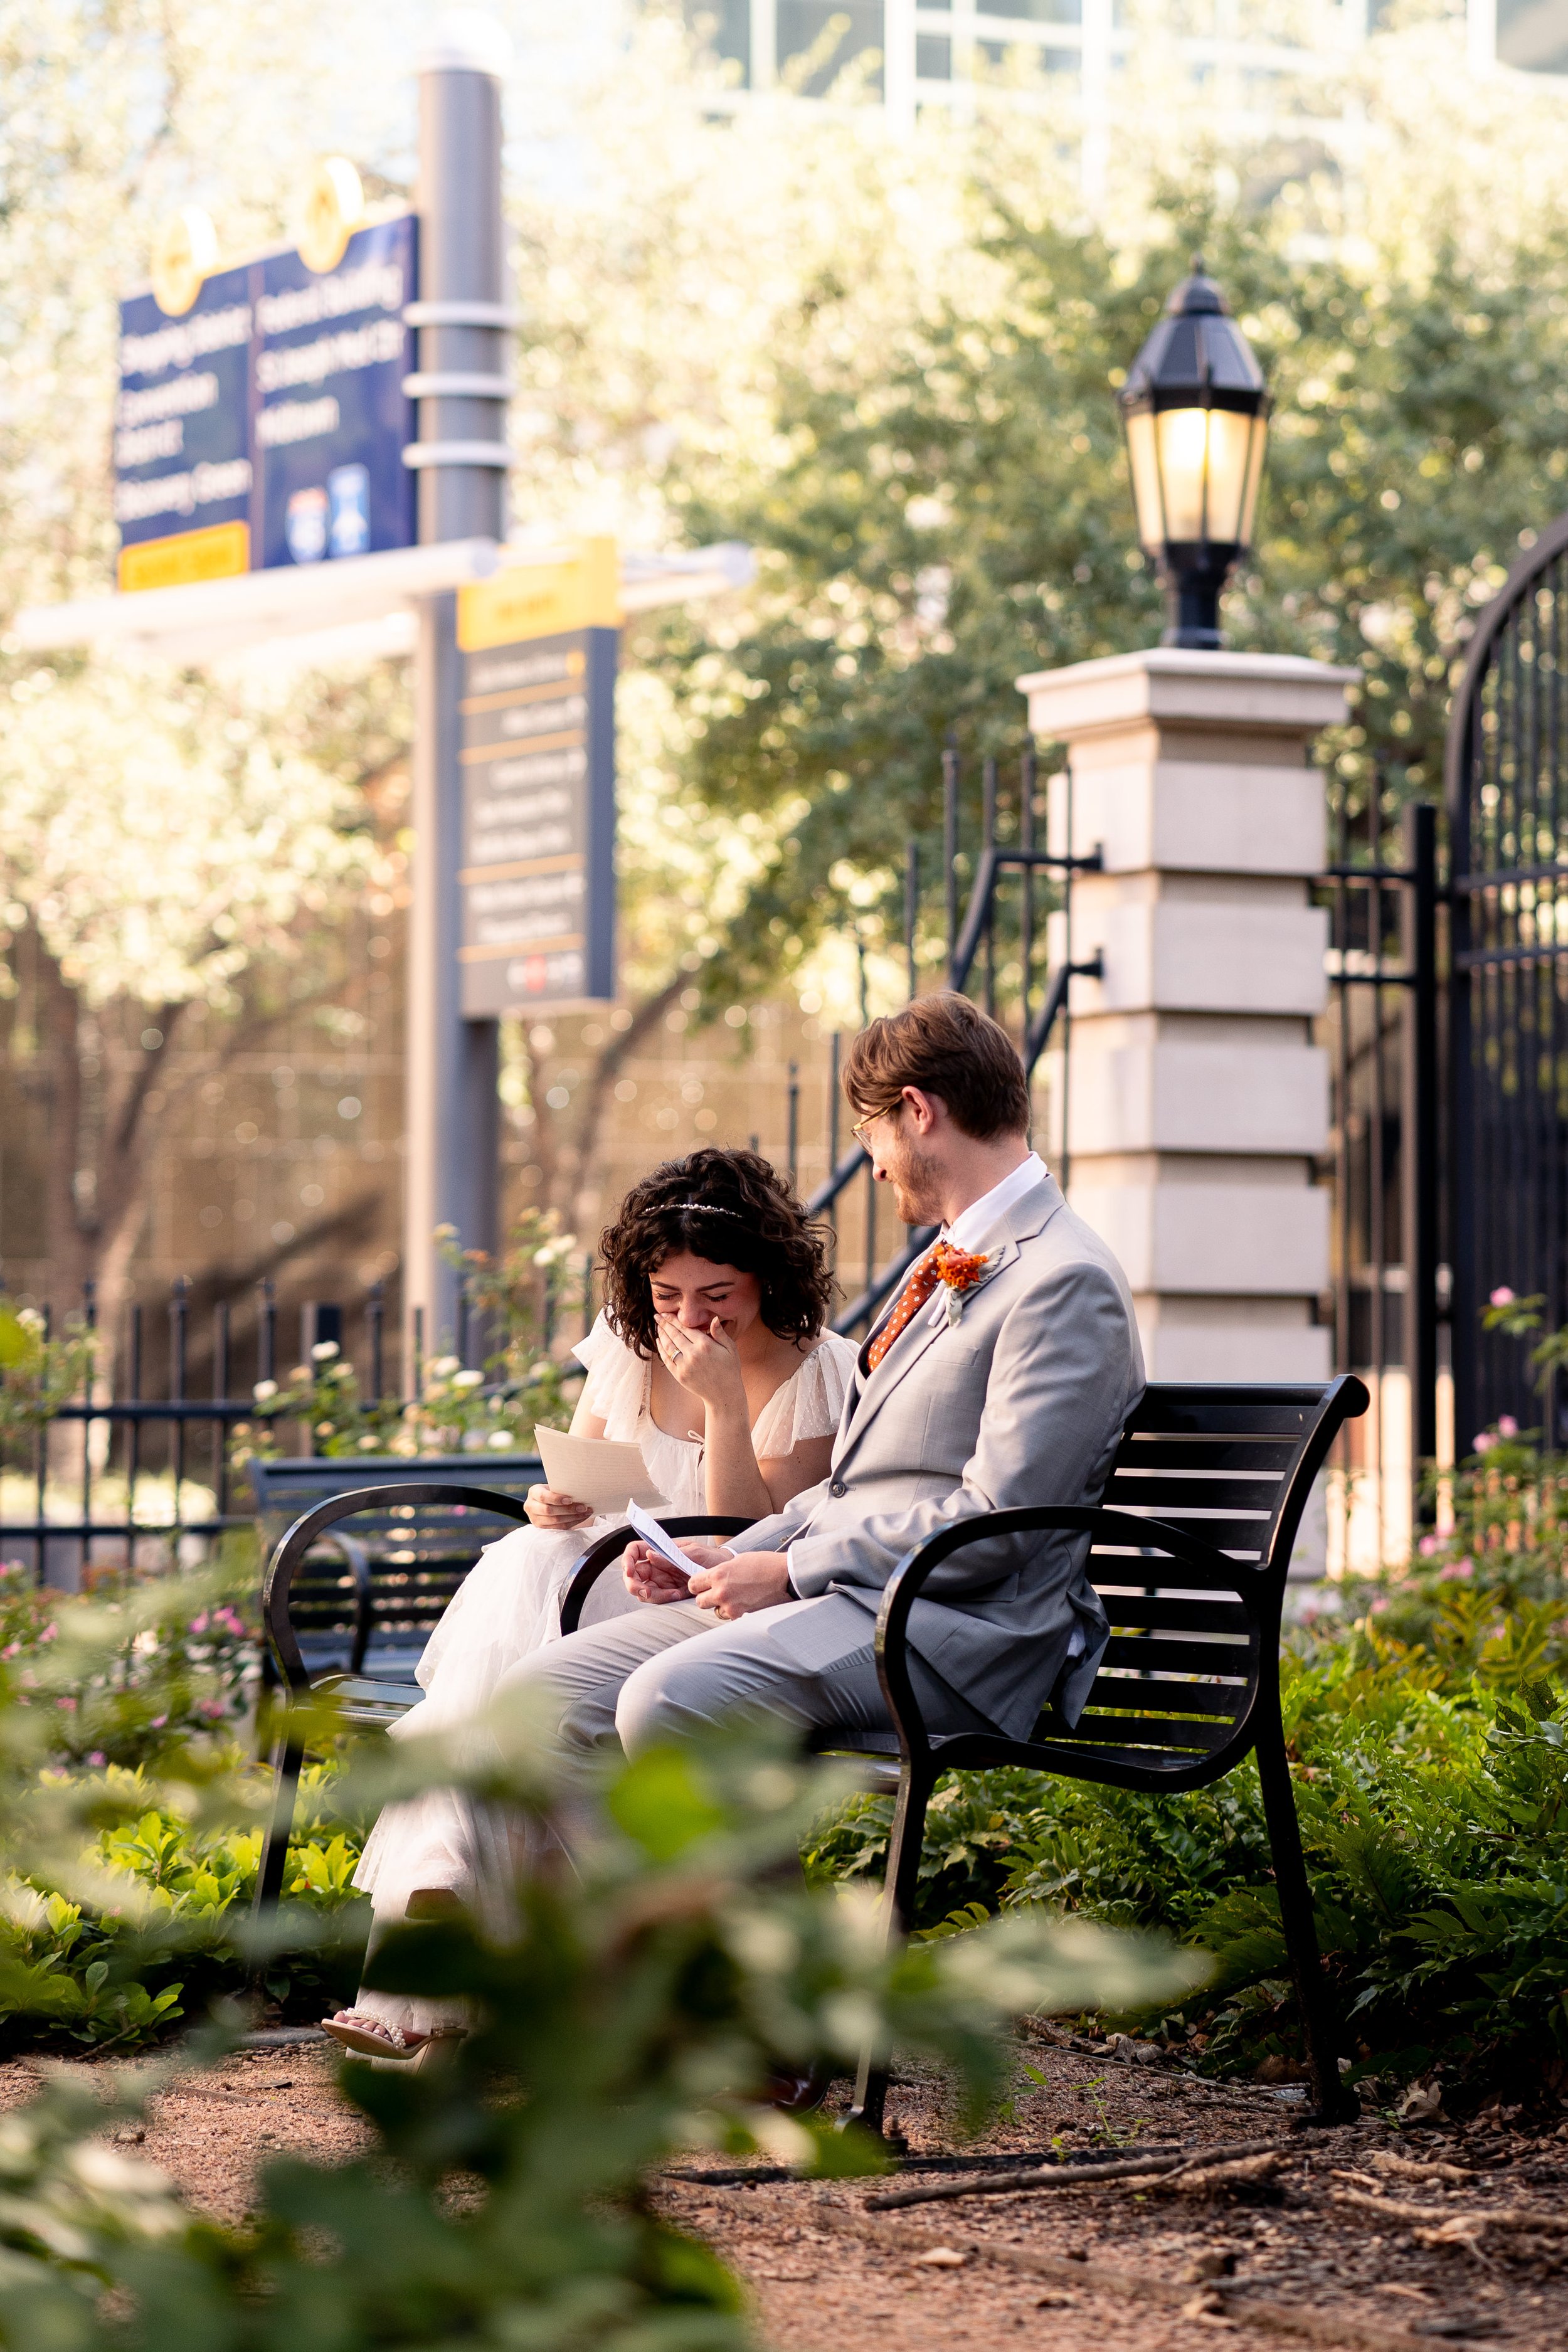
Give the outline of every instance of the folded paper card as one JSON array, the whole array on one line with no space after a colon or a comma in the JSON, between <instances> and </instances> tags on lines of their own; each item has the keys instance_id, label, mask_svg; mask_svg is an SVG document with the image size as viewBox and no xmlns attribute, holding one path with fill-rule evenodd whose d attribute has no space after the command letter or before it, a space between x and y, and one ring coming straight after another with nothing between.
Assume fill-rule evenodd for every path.
<instances>
[{"instance_id":1,"label":"folded paper card","mask_svg":"<svg viewBox=\"0 0 1568 2352\"><path fill-rule=\"evenodd\" d=\"M547 1482L552 1487L589 1505L597 1515L624 1515L629 1501L644 1507L661 1504L666 1500L648 1476L639 1448L634 1444L580 1437L540 1424L535 1430L536 1445L542 1460Z\"/></svg>"},{"instance_id":2,"label":"folded paper card","mask_svg":"<svg viewBox=\"0 0 1568 2352\"><path fill-rule=\"evenodd\" d=\"M634 1505L627 1512L628 1522L647 1545L674 1567L689 1572L692 1564L656 1517Z\"/></svg>"}]
</instances>

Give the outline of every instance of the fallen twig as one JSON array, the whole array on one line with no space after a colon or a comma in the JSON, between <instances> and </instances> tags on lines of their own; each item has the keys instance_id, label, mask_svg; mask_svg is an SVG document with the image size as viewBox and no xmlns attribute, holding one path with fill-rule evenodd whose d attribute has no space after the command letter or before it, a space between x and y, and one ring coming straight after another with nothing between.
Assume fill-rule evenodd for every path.
<instances>
[{"instance_id":1,"label":"fallen twig","mask_svg":"<svg viewBox=\"0 0 1568 2352\"><path fill-rule=\"evenodd\" d=\"M1171 2176L1152 2179L1150 2188L1163 2192L1198 2193L1215 2189L1258 2183L1274 2178L1299 2151L1276 2147L1229 2161L1209 2162L1194 2159Z\"/></svg>"},{"instance_id":2,"label":"fallen twig","mask_svg":"<svg viewBox=\"0 0 1568 2352\"><path fill-rule=\"evenodd\" d=\"M1034 2170L973 2175L964 2179L887 2190L867 2199L867 2211L882 2211L927 2202L949 2200L974 2195L1003 2194L1038 2189L1057 2190L1114 2181L1169 2185L1169 2176L1214 2169L1240 2162L1286 2153L1278 2143L1255 2141L1163 2157L1135 2156L1109 2162L1086 2164L1062 2163Z\"/></svg>"},{"instance_id":3,"label":"fallen twig","mask_svg":"<svg viewBox=\"0 0 1568 2352\"><path fill-rule=\"evenodd\" d=\"M1372 2195L1352 2189L1334 2188L1328 2189L1329 2200L1338 2206L1439 2232L1438 2242L1453 2243L1489 2229L1568 2234L1568 2212L1532 2207L1499 2207L1456 2213L1386 2197Z\"/></svg>"},{"instance_id":4,"label":"fallen twig","mask_svg":"<svg viewBox=\"0 0 1568 2352\"><path fill-rule=\"evenodd\" d=\"M1458 2166L1443 2160L1423 2162L1407 2158L1391 2150L1374 2152L1368 2159L1372 2170L1416 2180L1444 2181L1455 2184L1467 2184L1477 2177L1476 2168Z\"/></svg>"}]
</instances>

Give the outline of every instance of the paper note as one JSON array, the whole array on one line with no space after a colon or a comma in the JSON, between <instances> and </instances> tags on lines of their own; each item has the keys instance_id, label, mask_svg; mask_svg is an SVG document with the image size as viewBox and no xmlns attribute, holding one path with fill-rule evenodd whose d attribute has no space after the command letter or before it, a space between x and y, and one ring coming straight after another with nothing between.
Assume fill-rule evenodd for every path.
<instances>
[{"instance_id":1,"label":"paper note","mask_svg":"<svg viewBox=\"0 0 1568 2352\"><path fill-rule=\"evenodd\" d=\"M635 1444L580 1437L540 1424L533 1433L549 1486L591 1506L596 1515L625 1515L628 1504L659 1505L666 1501L649 1477L639 1449Z\"/></svg>"},{"instance_id":2,"label":"paper note","mask_svg":"<svg viewBox=\"0 0 1568 2352\"><path fill-rule=\"evenodd\" d=\"M626 1515L631 1526L648 1546L684 1574L690 1575L694 1565L689 1556L681 1552L657 1518L633 1504Z\"/></svg>"}]
</instances>

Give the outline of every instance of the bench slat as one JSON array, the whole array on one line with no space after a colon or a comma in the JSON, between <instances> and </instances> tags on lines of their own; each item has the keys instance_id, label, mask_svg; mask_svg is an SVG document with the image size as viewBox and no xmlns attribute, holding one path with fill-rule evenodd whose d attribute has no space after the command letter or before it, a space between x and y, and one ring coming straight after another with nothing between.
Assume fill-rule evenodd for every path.
<instances>
[{"instance_id":1,"label":"bench slat","mask_svg":"<svg viewBox=\"0 0 1568 2352\"><path fill-rule=\"evenodd\" d=\"M1190 1721L1150 1716L1144 1718L1093 1717L1087 1711L1077 1727L1069 1729L1060 1719L1053 1718L1045 1736L1052 1743L1078 1746L1110 1745L1176 1748L1203 1754L1211 1753L1232 1738L1233 1726L1230 1722Z\"/></svg>"},{"instance_id":2,"label":"bench slat","mask_svg":"<svg viewBox=\"0 0 1568 2352\"><path fill-rule=\"evenodd\" d=\"M1253 1645L1242 1641L1228 1643L1194 1642L1154 1633L1145 1635L1114 1632L1101 1660L1101 1668L1112 1666L1170 1674L1179 1673L1246 1678L1254 1671Z\"/></svg>"},{"instance_id":3,"label":"bench slat","mask_svg":"<svg viewBox=\"0 0 1568 2352\"><path fill-rule=\"evenodd\" d=\"M1245 1711L1252 1686L1248 1677L1226 1682L1170 1678L1122 1673L1110 1675L1100 1672L1093 1685L1087 1705L1089 1709L1133 1710L1152 1714L1163 1708L1173 1714L1233 1717Z\"/></svg>"},{"instance_id":4,"label":"bench slat","mask_svg":"<svg viewBox=\"0 0 1568 2352\"><path fill-rule=\"evenodd\" d=\"M1204 1477L1165 1470L1153 1470L1143 1475L1136 1467L1129 1469L1119 1464L1107 1486L1103 1500L1108 1507L1136 1509L1171 1517L1180 1513L1243 1510L1271 1518L1281 1498L1284 1478L1263 1479L1237 1473Z\"/></svg>"},{"instance_id":5,"label":"bench slat","mask_svg":"<svg viewBox=\"0 0 1568 2352\"><path fill-rule=\"evenodd\" d=\"M1280 1475L1288 1472L1297 1454L1298 1440L1290 1438L1142 1432L1133 1429L1125 1433L1115 1468L1232 1472L1246 1475Z\"/></svg>"}]
</instances>

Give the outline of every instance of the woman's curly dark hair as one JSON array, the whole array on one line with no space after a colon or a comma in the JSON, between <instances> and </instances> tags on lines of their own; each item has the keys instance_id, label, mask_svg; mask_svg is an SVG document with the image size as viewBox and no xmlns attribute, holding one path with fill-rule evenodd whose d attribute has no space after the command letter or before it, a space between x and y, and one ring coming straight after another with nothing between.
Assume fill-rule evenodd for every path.
<instances>
[{"instance_id":1,"label":"woman's curly dark hair","mask_svg":"<svg viewBox=\"0 0 1568 2352\"><path fill-rule=\"evenodd\" d=\"M832 1294L825 1236L768 1161L754 1151L708 1147L656 1169L627 1193L616 1223L600 1234L606 1320L618 1336L644 1359L655 1353L657 1328L650 1278L666 1258L684 1252L757 1276L761 1287L761 1317L775 1335L796 1339L815 1339L824 1328Z\"/></svg>"}]
</instances>

